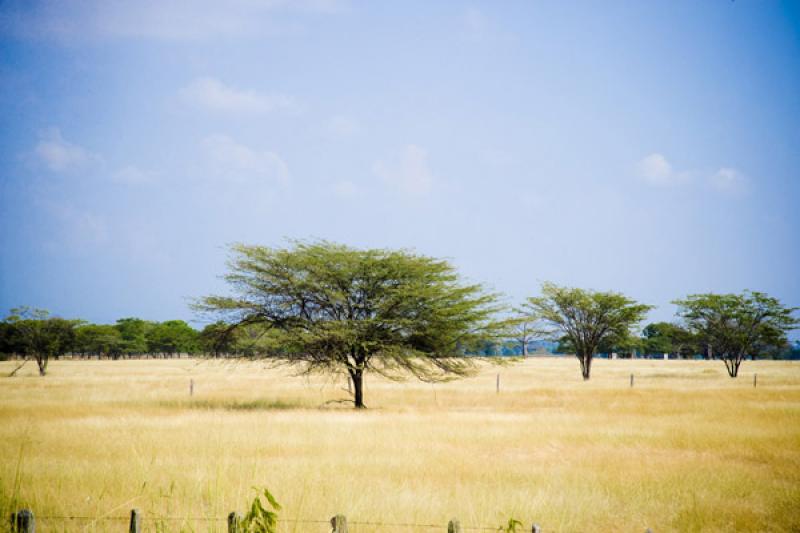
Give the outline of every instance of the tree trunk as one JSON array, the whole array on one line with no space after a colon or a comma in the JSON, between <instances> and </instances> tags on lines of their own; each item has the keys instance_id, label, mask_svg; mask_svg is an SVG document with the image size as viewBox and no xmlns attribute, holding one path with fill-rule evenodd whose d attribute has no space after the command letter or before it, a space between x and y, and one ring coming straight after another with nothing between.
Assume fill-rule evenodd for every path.
<instances>
[{"instance_id":1,"label":"tree trunk","mask_svg":"<svg viewBox=\"0 0 800 533\"><path fill-rule=\"evenodd\" d=\"M46 372L46 369L48 361L47 357L39 355L35 357L37 363L40 376L45 376Z\"/></svg>"},{"instance_id":2,"label":"tree trunk","mask_svg":"<svg viewBox=\"0 0 800 533\"><path fill-rule=\"evenodd\" d=\"M579 360L581 369L581 373L584 380L588 380L590 377L591 364L592 360L592 356L585 354L579 354L577 356Z\"/></svg>"},{"instance_id":3,"label":"tree trunk","mask_svg":"<svg viewBox=\"0 0 800 533\"><path fill-rule=\"evenodd\" d=\"M524 340L522 343L522 347L523 355L524 357L528 356L528 349L527 340Z\"/></svg>"},{"instance_id":4,"label":"tree trunk","mask_svg":"<svg viewBox=\"0 0 800 533\"><path fill-rule=\"evenodd\" d=\"M363 369L355 369L350 371L353 383L354 393L354 404L356 409L361 409L365 408L363 400Z\"/></svg>"}]
</instances>

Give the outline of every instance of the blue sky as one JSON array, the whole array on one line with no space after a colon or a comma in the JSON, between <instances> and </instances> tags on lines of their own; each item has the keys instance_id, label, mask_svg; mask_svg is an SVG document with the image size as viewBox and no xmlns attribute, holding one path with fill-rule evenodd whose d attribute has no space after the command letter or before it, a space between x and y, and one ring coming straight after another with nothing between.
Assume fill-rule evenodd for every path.
<instances>
[{"instance_id":1,"label":"blue sky","mask_svg":"<svg viewBox=\"0 0 800 533\"><path fill-rule=\"evenodd\" d=\"M403 2L146 0L139 2L3 2L0 13L0 310L23 304L46 308L60 315L110 323L122 316L193 319L187 299L223 290L227 242L281 245L284 238L322 238L360 247L402 247L451 260L467 278L505 293L510 304L537 293L540 281L622 292L658 307L651 319L672 319L672 299L696 292L763 290L791 305L800 305L800 208L800 3L734 1L589 2Z\"/></svg>"}]
</instances>

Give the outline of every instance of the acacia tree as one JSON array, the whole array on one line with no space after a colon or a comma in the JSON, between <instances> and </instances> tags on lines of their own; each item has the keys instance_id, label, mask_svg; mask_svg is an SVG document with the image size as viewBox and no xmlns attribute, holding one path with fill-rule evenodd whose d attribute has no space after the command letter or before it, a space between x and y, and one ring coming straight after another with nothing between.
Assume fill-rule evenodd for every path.
<instances>
[{"instance_id":1,"label":"acacia tree","mask_svg":"<svg viewBox=\"0 0 800 533\"><path fill-rule=\"evenodd\" d=\"M45 310L20 307L11 310L11 314L4 320L14 328L18 345L24 356L23 364L31 357L36 361L40 375L45 376L50 357L59 357L71 349L75 340L75 321L50 316L49 312ZM12 374L19 370L20 366Z\"/></svg>"},{"instance_id":2,"label":"acacia tree","mask_svg":"<svg viewBox=\"0 0 800 533\"><path fill-rule=\"evenodd\" d=\"M714 354L723 360L730 377L737 377L740 365L746 356L756 356L758 351L786 344L786 332L798 327L800 321L792 315L799 308L789 308L782 305L777 299L760 292L745 291L741 294L696 294L674 302L679 307L678 314L684 321L688 329L703 343L710 347Z\"/></svg>"},{"instance_id":3,"label":"acacia tree","mask_svg":"<svg viewBox=\"0 0 800 533\"><path fill-rule=\"evenodd\" d=\"M485 292L480 285L463 284L452 266L444 261L408 252L375 249L361 250L323 241L310 243L294 242L287 249L234 244L226 278L233 292L233 296L209 296L196 303L197 310L223 319L233 329L256 325L264 326L263 330L278 335L279 342L266 343L257 355L277 361L300 365L301 372L346 373L352 379L354 407L364 408L363 377L369 371L394 379L410 374L429 382L470 374L474 364L464 357L464 350L477 340L502 333L503 323L491 318L497 310L496 295Z\"/></svg>"},{"instance_id":4,"label":"acacia tree","mask_svg":"<svg viewBox=\"0 0 800 533\"><path fill-rule=\"evenodd\" d=\"M673 353L678 357L684 357L693 355L701 349L698 345L697 340L693 334L680 325L667 322L655 322L647 325L642 332L642 341L645 352L649 354L654 354Z\"/></svg>"},{"instance_id":5,"label":"acacia tree","mask_svg":"<svg viewBox=\"0 0 800 533\"><path fill-rule=\"evenodd\" d=\"M619 293L611 292L600 292L575 288L562 287L545 281L541 289L542 296L528 298L527 305L543 323L549 326L553 338L563 338L574 351L580 363L581 373L584 380L589 380L592 360L602 342L614 344L615 340L629 338L631 329L643 319L652 306L641 304Z\"/></svg>"},{"instance_id":6,"label":"acacia tree","mask_svg":"<svg viewBox=\"0 0 800 533\"><path fill-rule=\"evenodd\" d=\"M528 348L530 342L537 338L541 337L543 333L537 322L537 318L528 305L524 305L514 310L516 317L510 321L509 325L513 339L519 343L522 349L522 355L525 357L529 355Z\"/></svg>"}]
</instances>

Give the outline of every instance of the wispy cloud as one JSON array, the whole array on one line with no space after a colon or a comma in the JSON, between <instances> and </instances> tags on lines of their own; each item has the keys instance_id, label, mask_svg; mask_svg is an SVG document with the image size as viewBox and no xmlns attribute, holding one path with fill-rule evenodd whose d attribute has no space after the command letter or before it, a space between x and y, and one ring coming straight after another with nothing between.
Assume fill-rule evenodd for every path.
<instances>
[{"instance_id":1,"label":"wispy cloud","mask_svg":"<svg viewBox=\"0 0 800 533\"><path fill-rule=\"evenodd\" d=\"M83 147L65 140L58 128L51 128L40 134L40 140L34 150L37 159L51 171L57 173L61 173L82 170L102 161L101 157Z\"/></svg>"},{"instance_id":2,"label":"wispy cloud","mask_svg":"<svg viewBox=\"0 0 800 533\"><path fill-rule=\"evenodd\" d=\"M733 168L721 168L710 177L710 183L716 190L727 193L739 194L745 192L748 182L747 178L740 172Z\"/></svg>"},{"instance_id":3,"label":"wispy cloud","mask_svg":"<svg viewBox=\"0 0 800 533\"><path fill-rule=\"evenodd\" d=\"M689 180L689 174L685 172L676 172L665 156L659 153L653 153L643 158L638 165L638 171L640 176L648 183L655 186L670 186L685 182Z\"/></svg>"},{"instance_id":4,"label":"wispy cloud","mask_svg":"<svg viewBox=\"0 0 800 533\"><path fill-rule=\"evenodd\" d=\"M637 166L638 174L645 182L653 186L666 187L690 183L698 184L707 183L715 190L727 193L741 193L746 190L747 178L737 169L729 167L724 167L713 173L697 170L675 170L665 156L659 153L653 153L640 160Z\"/></svg>"},{"instance_id":5,"label":"wispy cloud","mask_svg":"<svg viewBox=\"0 0 800 533\"><path fill-rule=\"evenodd\" d=\"M278 93L266 93L248 89L241 89L230 86L212 77L202 77L194 80L179 91L181 98L186 102L199 108L216 112L244 114L262 114L277 110L295 110L299 107L292 97Z\"/></svg>"},{"instance_id":6,"label":"wispy cloud","mask_svg":"<svg viewBox=\"0 0 800 533\"><path fill-rule=\"evenodd\" d=\"M379 161L374 165L373 170L388 186L405 194L419 196L425 195L430 192L435 180L434 176L428 164L426 151L421 147L414 145L407 145L399 156L388 162Z\"/></svg>"},{"instance_id":7,"label":"wispy cloud","mask_svg":"<svg viewBox=\"0 0 800 533\"><path fill-rule=\"evenodd\" d=\"M204 139L203 146L218 176L230 182L243 184L254 182L259 184L268 183L281 186L285 186L289 183L290 175L288 167L281 157L272 151L258 150L239 143L226 135L213 135Z\"/></svg>"}]
</instances>

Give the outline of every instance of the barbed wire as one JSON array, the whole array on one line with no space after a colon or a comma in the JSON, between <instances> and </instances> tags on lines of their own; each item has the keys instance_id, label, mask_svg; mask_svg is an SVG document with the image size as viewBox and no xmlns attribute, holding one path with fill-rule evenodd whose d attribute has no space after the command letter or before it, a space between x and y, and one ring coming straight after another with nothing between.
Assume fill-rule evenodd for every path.
<instances>
[{"instance_id":1,"label":"barbed wire","mask_svg":"<svg viewBox=\"0 0 800 533\"><path fill-rule=\"evenodd\" d=\"M355 526L422 528L430 529L447 527L440 524L380 522L348 520L348 525ZM83 516L35 515L36 520L66 520L105 521L125 521L130 519L130 515L122 516L105 516L101 517ZM212 517L190 516L183 517L171 516L142 516L142 521L192 521L223 522L227 521L229 517ZM278 519L277 523L322 524L330 525L331 520L308 519L291 518L287 519ZM478 531L494 531L503 530L502 526L468 525L462 525L461 530Z\"/></svg>"}]
</instances>

